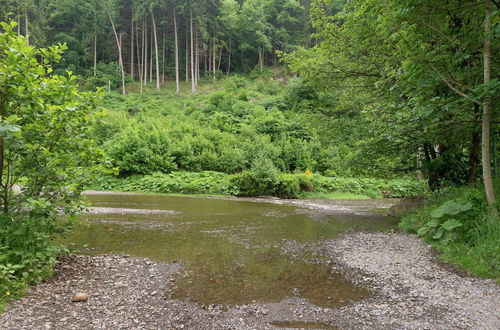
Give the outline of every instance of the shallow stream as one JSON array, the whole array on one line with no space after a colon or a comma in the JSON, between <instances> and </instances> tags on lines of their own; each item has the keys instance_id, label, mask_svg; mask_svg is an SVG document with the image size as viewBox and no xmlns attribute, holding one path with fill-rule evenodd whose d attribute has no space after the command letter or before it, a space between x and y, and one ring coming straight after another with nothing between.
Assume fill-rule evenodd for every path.
<instances>
[{"instance_id":1,"label":"shallow stream","mask_svg":"<svg viewBox=\"0 0 500 330\"><path fill-rule=\"evenodd\" d=\"M163 195L104 193L93 192L85 195L95 207L85 217L85 221L64 241L67 245L85 254L124 253L170 263L179 261L184 268L175 280L177 288L172 298L186 299L204 304L226 304L235 305L251 303L277 302L288 297L301 297L314 304L323 307L337 307L368 297L368 291L354 286L342 274L332 273L329 266L310 262L307 255L291 255L283 250L285 243L291 240L302 243L313 242L321 238L330 238L347 231L359 230L368 231L388 230L395 227L397 220L375 211L387 208L388 202L356 201L345 203L321 202L322 207L308 207L308 201L295 202L291 205L286 201L261 202L254 200L236 200L189 197L175 197Z\"/></svg>"}]
</instances>

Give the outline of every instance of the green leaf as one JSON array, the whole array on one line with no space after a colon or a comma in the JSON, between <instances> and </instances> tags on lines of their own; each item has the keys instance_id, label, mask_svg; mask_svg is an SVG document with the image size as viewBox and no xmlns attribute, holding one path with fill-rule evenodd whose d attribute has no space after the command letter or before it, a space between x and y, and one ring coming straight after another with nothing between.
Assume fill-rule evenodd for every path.
<instances>
[{"instance_id":1,"label":"green leaf","mask_svg":"<svg viewBox=\"0 0 500 330\"><path fill-rule=\"evenodd\" d=\"M446 215L455 215L469 210L472 208L472 204L470 202L462 203L456 200L451 200L446 202L436 209L431 213L431 217L436 218L440 218Z\"/></svg>"},{"instance_id":2,"label":"green leaf","mask_svg":"<svg viewBox=\"0 0 500 330\"><path fill-rule=\"evenodd\" d=\"M450 219L443 223L442 227L447 230L450 231L454 229L463 225L462 223L455 219Z\"/></svg>"},{"instance_id":3,"label":"green leaf","mask_svg":"<svg viewBox=\"0 0 500 330\"><path fill-rule=\"evenodd\" d=\"M444 229L443 228L439 228L436 232L434 236L433 235L433 239L434 239L438 240L439 239L443 236L444 232Z\"/></svg>"},{"instance_id":4,"label":"green leaf","mask_svg":"<svg viewBox=\"0 0 500 330\"><path fill-rule=\"evenodd\" d=\"M433 219L429 221L426 225L426 226L430 228L434 228L438 227L440 222L439 221L438 219Z\"/></svg>"},{"instance_id":5,"label":"green leaf","mask_svg":"<svg viewBox=\"0 0 500 330\"><path fill-rule=\"evenodd\" d=\"M428 232L429 228L427 227L421 227L417 232L418 235L421 236L425 235Z\"/></svg>"}]
</instances>

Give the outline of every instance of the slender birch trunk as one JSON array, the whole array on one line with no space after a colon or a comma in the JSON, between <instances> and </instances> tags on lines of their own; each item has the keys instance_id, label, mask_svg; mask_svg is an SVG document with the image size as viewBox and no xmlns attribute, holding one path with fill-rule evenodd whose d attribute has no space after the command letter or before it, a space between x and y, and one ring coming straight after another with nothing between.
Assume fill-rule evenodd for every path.
<instances>
[{"instance_id":1,"label":"slender birch trunk","mask_svg":"<svg viewBox=\"0 0 500 330\"><path fill-rule=\"evenodd\" d=\"M213 79L215 82L216 78L216 41L214 36L214 39L212 51L212 61Z\"/></svg>"},{"instance_id":2,"label":"slender birch trunk","mask_svg":"<svg viewBox=\"0 0 500 330\"><path fill-rule=\"evenodd\" d=\"M185 59L185 78L186 82L189 82L189 44L188 29L186 25L186 33L185 50L186 54Z\"/></svg>"},{"instance_id":3,"label":"slender birch trunk","mask_svg":"<svg viewBox=\"0 0 500 330\"><path fill-rule=\"evenodd\" d=\"M93 58L93 72L94 76L96 76L97 66L97 33L95 29L94 36L94 41Z\"/></svg>"},{"instance_id":4,"label":"slender birch trunk","mask_svg":"<svg viewBox=\"0 0 500 330\"><path fill-rule=\"evenodd\" d=\"M140 91L141 95L143 91L143 84L142 77L143 79L142 64L142 60L140 55L141 53L139 43L139 30L137 24L136 27L136 43L137 47L136 48L137 62L137 66L139 73L140 87Z\"/></svg>"},{"instance_id":5,"label":"slender birch trunk","mask_svg":"<svg viewBox=\"0 0 500 330\"><path fill-rule=\"evenodd\" d=\"M194 62L194 58L193 35L193 25L192 12L190 9L190 42L191 52L190 50L191 60L190 62L191 66L191 78L192 92L194 93L196 90L195 81Z\"/></svg>"},{"instance_id":6,"label":"slender birch trunk","mask_svg":"<svg viewBox=\"0 0 500 330\"><path fill-rule=\"evenodd\" d=\"M178 37L176 14L174 10L174 29L175 49L175 65L176 85L176 93L179 93L180 89L179 68L179 56Z\"/></svg>"},{"instance_id":7,"label":"slender birch trunk","mask_svg":"<svg viewBox=\"0 0 500 330\"><path fill-rule=\"evenodd\" d=\"M206 79L207 76L207 56L206 49L203 49L203 54L204 70L204 75Z\"/></svg>"},{"instance_id":8,"label":"slender birch trunk","mask_svg":"<svg viewBox=\"0 0 500 330\"><path fill-rule=\"evenodd\" d=\"M153 22L154 40L155 47L156 71L156 76L157 74L156 83L156 88L159 89L160 89L160 75L159 58L158 41L157 36L156 21L153 13L151 10L152 24Z\"/></svg>"},{"instance_id":9,"label":"slender birch trunk","mask_svg":"<svg viewBox=\"0 0 500 330\"><path fill-rule=\"evenodd\" d=\"M488 205L490 206L491 210L490 214L495 217L498 213L494 205L495 203L495 198L492 181L490 153L490 133L491 111L491 95L485 95L483 102L482 127L482 159L483 179ZM492 13L490 0L485 0L484 44L483 55L483 62L484 84L486 85L491 82L491 17Z\"/></svg>"},{"instance_id":10,"label":"slender birch trunk","mask_svg":"<svg viewBox=\"0 0 500 330\"><path fill-rule=\"evenodd\" d=\"M143 75L144 73L143 79L143 83L145 87L147 85L148 75L148 69L147 71L148 65L148 28L147 19L145 16L144 21L144 38L143 42L144 50L144 55L143 60L144 58Z\"/></svg>"},{"instance_id":11,"label":"slender birch trunk","mask_svg":"<svg viewBox=\"0 0 500 330\"><path fill-rule=\"evenodd\" d=\"M130 72L132 79L133 81L135 77L134 66L135 61L134 56L134 25L133 16L131 19L131 42L130 61Z\"/></svg>"},{"instance_id":12,"label":"slender birch trunk","mask_svg":"<svg viewBox=\"0 0 500 330\"><path fill-rule=\"evenodd\" d=\"M212 65L211 67L212 59L212 40L209 40L208 45L208 72L211 72L212 70Z\"/></svg>"},{"instance_id":13,"label":"slender birch trunk","mask_svg":"<svg viewBox=\"0 0 500 330\"><path fill-rule=\"evenodd\" d=\"M122 94L126 96L125 76L124 68L123 63L122 53L121 34L118 36L113 20L109 12L108 11L108 16L110 20L115 37L118 49L119 61L119 66L121 71L122 89Z\"/></svg>"},{"instance_id":14,"label":"slender birch trunk","mask_svg":"<svg viewBox=\"0 0 500 330\"><path fill-rule=\"evenodd\" d=\"M26 12L25 15L25 30L26 42L29 46L29 37L30 39L29 30L29 19L28 12Z\"/></svg>"},{"instance_id":15,"label":"slender birch trunk","mask_svg":"<svg viewBox=\"0 0 500 330\"><path fill-rule=\"evenodd\" d=\"M196 28L195 35L195 86L198 87L199 77L199 54L198 35L198 31Z\"/></svg>"},{"instance_id":16,"label":"slender birch trunk","mask_svg":"<svg viewBox=\"0 0 500 330\"><path fill-rule=\"evenodd\" d=\"M232 41L230 37L229 42L228 59L228 65L227 72L227 76L229 76L230 71L231 67L231 63L232 47Z\"/></svg>"},{"instance_id":17,"label":"slender birch trunk","mask_svg":"<svg viewBox=\"0 0 500 330\"><path fill-rule=\"evenodd\" d=\"M149 44L150 50L149 55L150 53L149 72L149 80L152 84L153 80L153 52L154 44L153 46L154 40L153 35L155 32L153 28L153 26L151 26L150 40Z\"/></svg>"},{"instance_id":18,"label":"slender birch trunk","mask_svg":"<svg viewBox=\"0 0 500 330\"><path fill-rule=\"evenodd\" d=\"M220 69L222 58L222 50L223 52L222 46L219 50L219 56L217 68L217 71L220 71Z\"/></svg>"},{"instance_id":19,"label":"slender birch trunk","mask_svg":"<svg viewBox=\"0 0 500 330\"><path fill-rule=\"evenodd\" d=\"M166 48L166 41L165 41L167 33L167 26L168 25L164 24L163 34L162 43L162 83L166 82L165 81L165 66Z\"/></svg>"}]
</instances>

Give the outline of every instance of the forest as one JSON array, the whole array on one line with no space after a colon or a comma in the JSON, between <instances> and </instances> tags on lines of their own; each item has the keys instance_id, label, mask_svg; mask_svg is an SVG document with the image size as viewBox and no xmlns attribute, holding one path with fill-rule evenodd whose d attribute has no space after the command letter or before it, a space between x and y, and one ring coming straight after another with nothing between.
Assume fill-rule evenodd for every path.
<instances>
[{"instance_id":1,"label":"forest","mask_svg":"<svg viewBox=\"0 0 500 330\"><path fill-rule=\"evenodd\" d=\"M402 215L399 227L431 243L445 260L477 275L498 280L500 272L500 222L498 218L498 141L500 117L497 110L500 83L494 69L498 67L500 3L494 0L204 0L5 0L0 3L0 131L0 252L0 305L51 274L57 259L68 251L51 241L72 226L86 206L79 195L87 189L117 191L228 196L274 196L282 198L362 199L425 196L425 207Z\"/></svg>"}]
</instances>

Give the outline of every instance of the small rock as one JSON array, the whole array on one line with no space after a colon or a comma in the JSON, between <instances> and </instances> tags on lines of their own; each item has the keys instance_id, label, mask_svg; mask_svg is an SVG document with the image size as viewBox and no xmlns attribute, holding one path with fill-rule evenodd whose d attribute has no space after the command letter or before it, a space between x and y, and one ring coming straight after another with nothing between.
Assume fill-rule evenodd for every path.
<instances>
[{"instance_id":1,"label":"small rock","mask_svg":"<svg viewBox=\"0 0 500 330\"><path fill-rule=\"evenodd\" d=\"M76 293L72 300L74 302L86 302L88 300L89 296L87 293Z\"/></svg>"}]
</instances>

